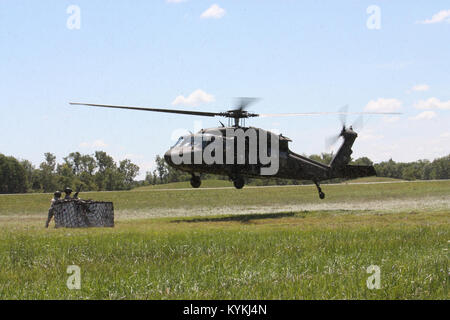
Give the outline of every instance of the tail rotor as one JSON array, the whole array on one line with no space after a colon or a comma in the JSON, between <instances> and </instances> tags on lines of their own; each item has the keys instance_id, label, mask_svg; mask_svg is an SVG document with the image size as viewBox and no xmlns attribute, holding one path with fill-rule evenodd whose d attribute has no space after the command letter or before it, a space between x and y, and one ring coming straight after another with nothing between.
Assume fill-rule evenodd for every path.
<instances>
[{"instance_id":1,"label":"tail rotor","mask_svg":"<svg viewBox=\"0 0 450 320\"><path fill-rule=\"evenodd\" d=\"M362 129L364 125L364 121L363 114L360 114L355 120L348 128L347 125L347 115L349 114L348 109L348 105L346 105L339 109L337 113L339 116L340 123L342 128L340 133L336 135L333 135L327 138L326 137L325 144L326 150L329 150L336 144L340 137L343 137L346 131L351 130L351 131L358 130Z\"/></svg>"}]
</instances>

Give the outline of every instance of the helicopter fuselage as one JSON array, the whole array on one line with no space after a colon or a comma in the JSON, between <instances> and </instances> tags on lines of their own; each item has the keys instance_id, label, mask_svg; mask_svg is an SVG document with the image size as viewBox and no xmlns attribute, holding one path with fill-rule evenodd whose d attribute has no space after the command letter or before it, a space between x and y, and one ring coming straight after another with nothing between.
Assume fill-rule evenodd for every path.
<instances>
[{"instance_id":1,"label":"helicopter fuselage","mask_svg":"<svg viewBox=\"0 0 450 320\"><path fill-rule=\"evenodd\" d=\"M167 163L176 169L194 174L208 173L229 176L232 180L238 177L267 178L275 178L320 181L334 178L329 166L315 161L291 151L288 146L289 138L259 128L247 127L221 127L219 128L204 129L195 134L181 137L177 143L165 153L165 159ZM265 174L264 169L272 168L270 174ZM210 147L215 142L215 148ZM208 159L212 155L215 159Z\"/></svg>"}]
</instances>

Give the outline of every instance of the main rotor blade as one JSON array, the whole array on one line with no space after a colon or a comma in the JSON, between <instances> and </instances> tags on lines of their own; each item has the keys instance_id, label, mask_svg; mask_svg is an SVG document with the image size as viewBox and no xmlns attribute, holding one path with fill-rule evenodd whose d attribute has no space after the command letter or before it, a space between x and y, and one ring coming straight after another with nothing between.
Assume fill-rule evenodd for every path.
<instances>
[{"instance_id":1,"label":"main rotor blade","mask_svg":"<svg viewBox=\"0 0 450 320\"><path fill-rule=\"evenodd\" d=\"M279 117L300 116L310 116L329 115L365 115L363 114L370 115L398 115L402 113L390 112L309 112L307 113L289 113L267 114L260 114L257 116L262 117Z\"/></svg>"},{"instance_id":2,"label":"main rotor blade","mask_svg":"<svg viewBox=\"0 0 450 320\"><path fill-rule=\"evenodd\" d=\"M165 113L170 113L190 115L203 116L211 117L220 116L224 116L224 113L206 112L195 111L185 110L167 109L155 108L147 108L139 107L125 106L105 105L99 104L77 103L69 103L72 105L88 106L97 107L109 108L124 109L144 111L160 112Z\"/></svg>"}]
</instances>

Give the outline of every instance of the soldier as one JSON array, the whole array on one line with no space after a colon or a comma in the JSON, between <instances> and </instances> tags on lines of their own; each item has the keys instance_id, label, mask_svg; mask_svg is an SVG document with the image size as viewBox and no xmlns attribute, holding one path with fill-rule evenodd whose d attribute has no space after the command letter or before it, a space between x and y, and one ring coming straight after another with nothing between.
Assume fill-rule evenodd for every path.
<instances>
[{"instance_id":1,"label":"soldier","mask_svg":"<svg viewBox=\"0 0 450 320\"><path fill-rule=\"evenodd\" d=\"M60 191L56 191L52 200L51 199L51 204L50 208L48 212L48 218L46 222L45 227L48 228L50 222L54 215L54 203L59 200L60 200L61 196L61 192Z\"/></svg>"},{"instance_id":2,"label":"soldier","mask_svg":"<svg viewBox=\"0 0 450 320\"><path fill-rule=\"evenodd\" d=\"M68 187L66 187L64 191L65 195L66 194L64 198L66 200L68 200L72 199L70 195L71 195L72 191L72 189Z\"/></svg>"},{"instance_id":3,"label":"soldier","mask_svg":"<svg viewBox=\"0 0 450 320\"><path fill-rule=\"evenodd\" d=\"M73 199L80 200L82 200L79 198L79 194L82 188L82 185L80 185L77 189L73 197Z\"/></svg>"}]
</instances>

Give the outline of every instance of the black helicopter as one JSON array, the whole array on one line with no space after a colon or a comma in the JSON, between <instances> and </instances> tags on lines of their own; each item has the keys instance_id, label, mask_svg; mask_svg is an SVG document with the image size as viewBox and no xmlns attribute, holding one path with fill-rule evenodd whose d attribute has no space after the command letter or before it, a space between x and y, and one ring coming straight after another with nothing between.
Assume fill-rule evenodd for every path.
<instances>
[{"instance_id":1,"label":"black helicopter","mask_svg":"<svg viewBox=\"0 0 450 320\"><path fill-rule=\"evenodd\" d=\"M337 178L351 179L360 177L375 176L376 172L373 166L350 165L353 144L358 135L351 126L347 128L344 115L351 114L357 114L361 116L365 114L400 114L384 112L355 112L349 113L346 109L342 109L338 112L325 112L262 114L251 113L245 110L249 105L258 99L252 98L239 98L238 108L224 112L211 112L123 106L81 103L69 103L73 105L136 110L211 117L223 117L228 118L228 127L221 123L221 127L200 130L197 134L192 133L179 139L177 143L165 153L164 158L169 165L192 175L190 182L193 188L199 188L201 184L200 174L207 173L226 175L232 180L235 188L242 189L245 184L245 177L260 178L274 178L305 180L310 180L314 182L317 188L320 199L324 199L325 195L320 186L321 181ZM335 143L342 136L343 143L328 165L310 159L294 152L289 149L288 144L291 140L281 134L276 134L259 128L249 127L240 124L246 119L258 117L300 116L327 115L336 114L341 115L342 131L333 139Z\"/></svg>"}]
</instances>

